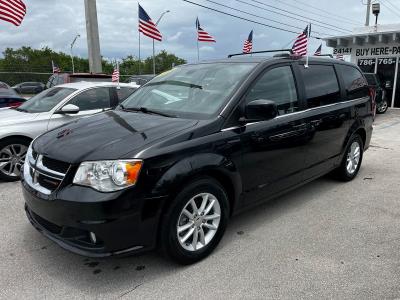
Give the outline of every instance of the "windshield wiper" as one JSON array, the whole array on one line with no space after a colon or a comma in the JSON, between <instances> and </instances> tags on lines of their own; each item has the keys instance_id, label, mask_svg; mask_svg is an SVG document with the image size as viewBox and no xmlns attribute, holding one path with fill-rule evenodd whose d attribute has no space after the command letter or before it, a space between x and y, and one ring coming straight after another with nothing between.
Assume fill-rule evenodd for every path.
<instances>
[{"instance_id":1,"label":"windshield wiper","mask_svg":"<svg viewBox=\"0 0 400 300\"><path fill-rule=\"evenodd\" d=\"M149 86L155 85L168 84L182 86L188 87L192 88L203 89L203 87L199 85L194 84L181 81L171 80L165 80L167 81L150 82L146 85Z\"/></svg>"},{"instance_id":2,"label":"windshield wiper","mask_svg":"<svg viewBox=\"0 0 400 300\"><path fill-rule=\"evenodd\" d=\"M147 114L154 114L166 117L175 118L177 117L174 115L169 114L165 113L155 110L149 109L145 107L125 107L121 105L120 105L122 109L126 111L130 111L141 112Z\"/></svg>"}]
</instances>

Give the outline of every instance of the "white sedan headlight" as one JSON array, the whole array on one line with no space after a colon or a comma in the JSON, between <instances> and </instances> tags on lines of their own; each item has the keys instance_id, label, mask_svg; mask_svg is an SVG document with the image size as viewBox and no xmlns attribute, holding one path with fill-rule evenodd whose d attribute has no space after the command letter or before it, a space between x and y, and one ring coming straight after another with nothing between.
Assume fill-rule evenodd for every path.
<instances>
[{"instance_id":1,"label":"white sedan headlight","mask_svg":"<svg viewBox=\"0 0 400 300\"><path fill-rule=\"evenodd\" d=\"M96 190L103 192L110 192L120 190L135 185L138 179L143 162L140 160L109 160L105 161L98 161L82 162L79 167L75 175L73 182L74 184L91 187Z\"/></svg>"}]
</instances>

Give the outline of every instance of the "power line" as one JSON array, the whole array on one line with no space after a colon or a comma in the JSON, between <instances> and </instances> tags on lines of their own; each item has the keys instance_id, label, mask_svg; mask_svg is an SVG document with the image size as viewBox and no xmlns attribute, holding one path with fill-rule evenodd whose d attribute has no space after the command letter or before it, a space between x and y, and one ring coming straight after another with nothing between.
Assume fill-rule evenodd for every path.
<instances>
[{"instance_id":1,"label":"power line","mask_svg":"<svg viewBox=\"0 0 400 300\"><path fill-rule=\"evenodd\" d=\"M256 0L250 0L250 1L258 3L267 7L268 7L291 14L301 18L305 19L329 26L335 29L345 32L351 32L351 31L344 28L338 27L338 26L323 22L316 19L311 18L307 18L302 15L295 13L292 12L275 6L267 4L264 3ZM241 2L254 7L260 8L260 7L250 3L243 1L236 0L236 1Z\"/></svg>"},{"instance_id":2,"label":"power line","mask_svg":"<svg viewBox=\"0 0 400 300\"><path fill-rule=\"evenodd\" d=\"M245 11L235 8L210 0L203 0L220 6L233 10L250 15L256 17L263 19L283 25L297 29L302 30L304 30L304 28L292 25L274 20L266 18L265 17L250 13L250 12ZM320 35L325 34L327 33L322 33L315 31L314 32Z\"/></svg>"},{"instance_id":3,"label":"power line","mask_svg":"<svg viewBox=\"0 0 400 300\"><path fill-rule=\"evenodd\" d=\"M328 17L326 14L330 14L329 15L329 18L336 21L343 22L355 25L356 23L349 21L339 16L338 18L337 15L331 13L328 13L326 12L325 15L317 13L312 11L308 10L305 9L306 6L304 6L300 7L286 2L282 0L274 0L276 1L283 4L294 8L298 10L304 11L305 13L314 15L319 17L326 18Z\"/></svg>"},{"instance_id":4,"label":"power line","mask_svg":"<svg viewBox=\"0 0 400 300\"><path fill-rule=\"evenodd\" d=\"M395 11L396 7L394 7L392 3L388 1L387 2L391 4L394 8L392 8L385 4L386 3L382 1L384 0L381 0L382 5L389 9L392 13L400 17L400 15L396 10Z\"/></svg>"},{"instance_id":5,"label":"power line","mask_svg":"<svg viewBox=\"0 0 400 300\"><path fill-rule=\"evenodd\" d=\"M289 18L299 21L304 22L309 22L306 20L295 17L279 12L274 11L263 7L240 0L234 0L241 3L246 4L252 7L255 7L259 9L273 13ZM326 26L313 23L313 26L315 26L323 28L330 30L334 30L331 28ZM341 30L335 29L340 32L346 33L348 33Z\"/></svg>"},{"instance_id":6,"label":"power line","mask_svg":"<svg viewBox=\"0 0 400 300\"><path fill-rule=\"evenodd\" d=\"M213 11L226 15L239 19L243 20L260 25L271 28L291 33L297 34L299 33L292 30L286 29L279 27L267 24L252 20L242 17L229 13L225 12L197 3L187 0L181 0L183 1L191 4L194 5ZM318 39L320 39L320 37L312 36L311 37Z\"/></svg>"}]
</instances>

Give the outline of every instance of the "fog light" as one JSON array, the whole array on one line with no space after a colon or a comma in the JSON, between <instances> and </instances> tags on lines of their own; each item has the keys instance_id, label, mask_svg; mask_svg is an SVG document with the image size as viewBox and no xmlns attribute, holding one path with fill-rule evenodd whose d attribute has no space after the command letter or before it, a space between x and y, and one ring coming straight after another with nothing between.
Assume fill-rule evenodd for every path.
<instances>
[{"instance_id":1,"label":"fog light","mask_svg":"<svg viewBox=\"0 0 400 300\"><path fill-rule=\"evenodd\" d=\"M96 237L95 233L91 232L89 233L91 242L95 244L97 240Z\"/></svg>"}]
</instances>

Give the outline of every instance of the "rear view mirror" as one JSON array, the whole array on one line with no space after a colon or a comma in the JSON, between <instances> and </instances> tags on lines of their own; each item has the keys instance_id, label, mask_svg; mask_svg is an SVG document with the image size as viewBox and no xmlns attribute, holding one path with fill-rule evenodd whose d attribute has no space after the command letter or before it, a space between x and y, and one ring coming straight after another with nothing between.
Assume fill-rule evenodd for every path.
<instances>
[{"instance_id":1,"label":"rear view mirror","mask_svg":"<svg viewBox=\"0 0 400 300\"><path fill-rule=\"evenodd\" d=\"M258 99L260 100L255 100L248 103L245 108L245 120L243 117L241 121L248 122L263 121L275 118L278 114L277 106L276 105L274 101L268 100Z\"/></svg>"},{"instance_id":2,"label":"rear view mirror","mask_svg":"<svg viewBox=\"0 0 400 300\"><path fill-rule=\"evenodd\" d=\"M55 113L62 114L75 114L79 113L80 110L78 106L71 104L67 104L58 111Z\"/></svg>"}]
</instances>

